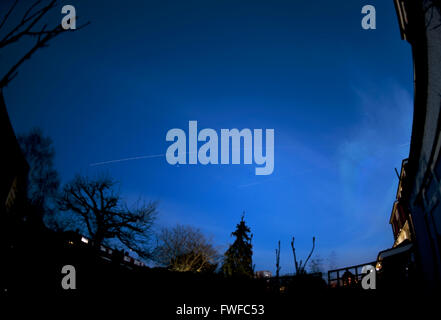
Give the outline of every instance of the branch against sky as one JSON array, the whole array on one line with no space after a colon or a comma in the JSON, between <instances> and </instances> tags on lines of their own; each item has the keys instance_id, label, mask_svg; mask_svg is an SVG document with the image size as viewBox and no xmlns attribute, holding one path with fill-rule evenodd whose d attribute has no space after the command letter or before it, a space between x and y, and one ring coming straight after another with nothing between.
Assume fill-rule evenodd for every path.
<instances>
[{"instance_id":1,"label":"branch against sky","mask_svg":"<svg viewBox=\"0 0 441 320\"><path fill-rule=\"evenodd\" d=\"M301 259L299 263L297 260L296 254L294 240L295 242L295 237L292 237L291 246L293 252L295 271L296 271L296 275L301 275L306 273L306 268L307 264L313 253L315 248L315 237L312 238L312 247L310 252L308 256L304 262Z\"/></svg>"},{"instance_id":2,"label":"branch against sky","mask_svg":"<svg viewBox=\"0 0 441 320\"><path fill-rule=\"evenodd\" d=\"M119 194L116 190L117 182L112 178L108 176L104 176L92 179L78 175L75 179L64 186L62 194L58 200L59 209L63 211L69 211L76 215L84 225L95 246L99 248L104 241L113 240L119 241L122 245L138 254L141 258L150 258L150 253L149 246L151 233L151 229L157 213L156 208L157 206L155 202L145 203L137 203L131 208L124 202Z\"/></svg>"},{"instance_id":3,"label":"branch against sky","mask_svg":"<svg viewBox=\"0 0 441 320\"><path fill-rule=\"evenodd\" d=\"M18 69L26 60L30 59L35 52L41 48L48 47L50 41L62 33L75 31L81 29L90 23L88 22L80 26L75 30L62 28L61 24L57 24L49 28L45 19L58 5L57 0L52 0L48 1L42 0L38 0L29 6L22 16L19 22L13 26L9 30L5 30L6 23L11 19L11 15L16 11L19 0L15 0L9 9L0 21L0 50L4 49L12 44L16 43L25 38L36 38L35 42L8 70L0 79L0 90L8 85L18 74Z\"/></svg>"}]
</instances>

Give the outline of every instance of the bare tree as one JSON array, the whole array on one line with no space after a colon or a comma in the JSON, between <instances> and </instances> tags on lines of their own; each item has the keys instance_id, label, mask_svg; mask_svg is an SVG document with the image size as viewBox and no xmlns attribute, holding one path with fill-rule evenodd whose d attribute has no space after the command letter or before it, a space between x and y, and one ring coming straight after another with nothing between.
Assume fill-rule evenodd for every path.
<instances>
[{"instance_id":1,"label":"bare tree","mask_svg":"<svg viewBox=\"0 0 441 320\"><path fill-rule=\"evenodd\" d=\"M49 28L45 20L49 15L58 5L57 0L39 0L32 3L23 14L19 22L8 30L4 30L7 25L8 20L16 11L19 0L15 0L9 9L0 21L0 50L25 38L32 38L36 39L34 43L16 62L4 75L0 77L0 90L8 85L17 75L18 69L26 60L30 59L37 50L48 46L49 42L60 34L71 31L76 31L71 29L63 29L60 23ZM78 30L90 23L87 23L75 29Z\"/></svg>"},{"instance_id":2,"label":"bare tree","mask_svg":"<svg viewBox=\"0 0 441 320\"><path fill-rule=\"evenodd\" d=\"M161 265L165 266L174 271L191 271L195 272L212 271L216 269L219 256L218 252L200 230L189 226L184 226L178 225L173 228L163 228L158 235L157 239L158 243L155 252L155 261Z\"/></svg>"},{"instance_id":3,"label":"bare tree","mask_svg":"<svg viewBox=\"0 0 441 320\"><path fill-rule=\"evenodd\" d=\"M297 261L294 243L295 238L293 236L291 243L292 250L293 252L295 269L296 271L296 275L301 275L306 273L306 267L309 260L315 248L315 237L312 238L312 248L307 258L303 264L303 261L301 259L300 262Z\"/></svg>"},{"instance_id":4,"label":"bare tree","mask_svg":"<svg viewBox=\"0 0 441 320\"><path fill-rule=\"evenodd\" d=\"M278 248L276 248L276 278L279 278L279 274L281 269L280 264L280 239L278 242Z\"/></svg>"},{"instance_id":5,"label":"bare tree","mask_svg":"<svg viewBox=\"0 0 441 320\"><path fill-rule=\"evenodd\" d=\"M59 208L64 211L70 211L78 217L80 222L84 225L95 246L99 248L104 241L112 239L117 240L126 247L134 251L143 258L150 258L150 252L149 247L151 235L151 228L156 215L156 203L136 203L131 209L122 200L119 194L115 189L117 182L108 176L99 177L95 179L91 179L77 175L74 180L64 186L62 194L58 200Z\"/></svg>"}]
</instances>

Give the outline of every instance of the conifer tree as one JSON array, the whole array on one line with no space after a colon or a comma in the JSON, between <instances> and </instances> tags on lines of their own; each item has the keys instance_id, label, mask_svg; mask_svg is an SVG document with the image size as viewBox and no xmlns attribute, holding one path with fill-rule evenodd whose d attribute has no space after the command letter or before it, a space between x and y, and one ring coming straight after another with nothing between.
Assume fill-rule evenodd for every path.
<instances>
[{"instance_id":1,"label":"conifer tree","mask_svg":"<svg viewBox=\"0 0 441 320\"><path fill-rule=\"evenodd\" d=\"M231 235L235 237L235 241L233 243L225 253L225 257L224 262L222 269L224 275L228 276L249 277L249 278L253 277L252 250L252 236L250 229L246 224L244 218L243 214L241 220L239 224L237 224L236 229Z\"/></svg>"}]
</instances>

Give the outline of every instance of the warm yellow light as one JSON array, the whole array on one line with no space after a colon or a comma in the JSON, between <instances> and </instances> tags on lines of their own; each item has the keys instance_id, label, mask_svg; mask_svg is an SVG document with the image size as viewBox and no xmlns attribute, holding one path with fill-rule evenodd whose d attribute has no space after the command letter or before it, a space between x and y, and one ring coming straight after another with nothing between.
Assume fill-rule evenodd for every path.
<instances>
[{"instance_id":1,"label":"warm yellow light","mask_svg":"<svg viewBox=\"0 0 441 320\"><path fill-rule=\"evenodd\" d=\"M377 262L376 267L376 271L379 271L382 267L382 266L381 262Z\"/></svg>"}]
</instances>

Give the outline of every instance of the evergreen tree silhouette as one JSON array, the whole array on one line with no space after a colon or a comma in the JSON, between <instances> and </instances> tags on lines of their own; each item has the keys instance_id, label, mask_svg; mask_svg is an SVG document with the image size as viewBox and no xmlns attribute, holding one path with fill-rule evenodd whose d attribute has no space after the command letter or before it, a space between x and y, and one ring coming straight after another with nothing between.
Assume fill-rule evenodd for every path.
<instances>
[{"instance_id":1,"label":"evergreen tree silhouette","mask_svg":"<svg viewBox=\"0 0 441 320\"><path fill-rule=\"evenodd\" d=\"M250 228L246 225L243 213L240 223L236 225L236 230L232 234L235 238L234 242L225 253L225 257L224 262L222 269L223 273L227 276L244 277L253 277L252 254L253 254L251 241L253 236L251 233Z\"/></svg>"}]
</instances>

